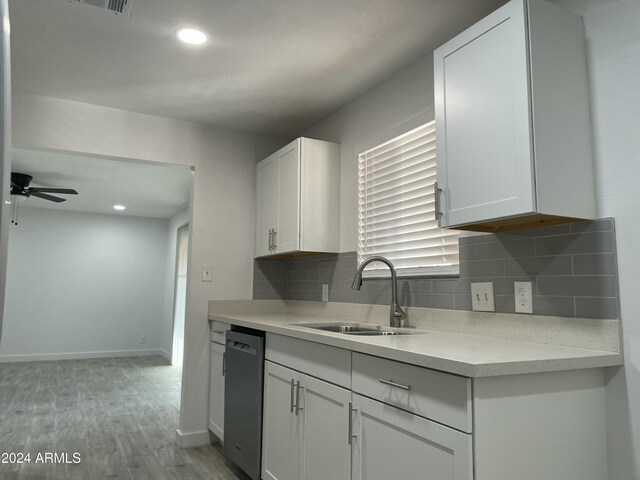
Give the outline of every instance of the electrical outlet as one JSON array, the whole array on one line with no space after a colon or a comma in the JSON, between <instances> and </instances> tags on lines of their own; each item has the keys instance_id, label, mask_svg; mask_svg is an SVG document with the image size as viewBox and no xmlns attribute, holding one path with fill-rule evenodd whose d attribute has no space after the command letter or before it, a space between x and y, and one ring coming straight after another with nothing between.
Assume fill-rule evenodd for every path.
<instances>
[{"instance_id":1,"label":"electrical outlet","mask_svg":"<svg viewBox=\"0 0 640 480\"><path fill-rule=\"evenodd\" d=\"M472 309L475 311L495 312L495 306L493 286L493 282L482 282L480 283L471 283Z\"/></svg>"},{"instance_id":2,"label":"electrical outlet","mask_svg":"<svg viewBox=\"0 0 640 480\"><path fill-rule=\"evenodd\" d=\"M212 277L212 266L208 265L204 265L203 267L202 265L201 281L204 282L212 282L213 278Z\"/></svg>"},{"instance_id":3,"label":"electrical outlet","mask_svg":"<svg viewBox=\"0 0 640 480\"><path fill-rule=\"evenodd\" d=\"M328 302L329 300L329 288L328 284L322 284L322 301L324 302Z\"/></svg>"},{"instance_id":4,"label":"electrical outlet","mask_svg":"<svg viewBox=\"0 0 640 480\"><path fill-rule=\"evenodd\" d=\"M145 344L146 342L146 336L141 334L139 343L141 344Z\"/></svg>"},{"instance_id":5,"label":"electrical outlet","mask_svg":"<svg viewBox=\"0 0 640 480\"><path fill-rule=\"evenodd\" d=\"M514 282L515 302L515 311L518 313L524 313L533 314L532 288L532 282Z\"/></svg>"}]
</instances>

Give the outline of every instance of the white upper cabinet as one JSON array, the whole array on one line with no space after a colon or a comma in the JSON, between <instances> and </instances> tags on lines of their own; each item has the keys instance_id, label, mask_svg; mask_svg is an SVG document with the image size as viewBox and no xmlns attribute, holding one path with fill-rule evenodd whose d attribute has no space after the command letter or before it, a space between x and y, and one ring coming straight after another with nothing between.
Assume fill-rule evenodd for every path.
<instances>
[{"instance_id":1,"label":"white upper cabinet","mask_svg":"<svg viewBox=\"0 0 640 480\"><path fill-rule=\"evenodd\" d=\"M582 18L543 0L513 0L434 51L437 170L441 226L480 231L497 231L566 222L595 217L595 200L585 46Z\"/></svg>"},{"instance_id":2,"label":"white upper cabinet","mask_svg":"<svg viewBox=\"0 0 640 480\"><path fill-rule=\"evenodd\" d=\"M257 200L256 237L256 257L299 252L337 252L339 247L339 146L333 143L300 137L259 163L256 168L256 196Z\"/></svg>"},{"instance_id":3,"label":"white upper cabinet","mask_svg":"<svg viewBox=\"0 0 640 480\"><path fill-rule=\"evenodd\" d=\"M296 251L300 249L300 195L301 191L300 178L301 161L300 154L300 141L295 141L276 153L277 173L277 226L274 225L274 235L272 243L277 253Z\"/></svg>"},{"instance_id":4,"label":"white upper cabinet","mask_svg":"<svg viewBox=\"0 0 640 480\"><path fill-rule=\"evenodd\" d=\"M276 224L277 220L277 192L276 188L277 184L277 170L276 155L275 153L258 164L256 168L256 188L257 208L256 213L257 217L256 228L256 256L262 256L271 254L271 248L272 230Z\"/></svg>"}]
</instances>

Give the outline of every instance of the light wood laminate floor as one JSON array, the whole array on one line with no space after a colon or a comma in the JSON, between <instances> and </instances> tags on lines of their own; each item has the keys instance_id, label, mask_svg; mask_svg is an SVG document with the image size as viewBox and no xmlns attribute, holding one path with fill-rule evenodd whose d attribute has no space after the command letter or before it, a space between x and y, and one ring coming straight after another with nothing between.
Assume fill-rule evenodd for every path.
<instances>
[{"instance_id":1,"label":"light wood laminate floor","mask_svg":"<svg viewBox=\"0 0 640 480\"><path fill-rule=\"evenodd\" d=\"M175 447L175 431L178 426L178 413L180 398L180 370L168 365L164 357L137 357L0 364L0 453L31 453L31 464L0 463L0 480L19 479L37 480L42 479L86 480L101 479L132 479L136 480L195 479L234 480L238 478L225 462L218 447L210 446L184 450ZM74 452L80 453L80 464L36 463L37 455L47 453L68 454L71 461Z\"/></svg>"}]
</instances>

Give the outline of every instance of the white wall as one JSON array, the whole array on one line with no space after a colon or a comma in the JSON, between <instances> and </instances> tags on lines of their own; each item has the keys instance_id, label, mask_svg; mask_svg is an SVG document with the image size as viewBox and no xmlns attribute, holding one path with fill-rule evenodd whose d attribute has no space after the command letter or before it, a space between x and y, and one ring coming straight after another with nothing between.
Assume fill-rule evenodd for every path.
<instances>
[{"instance_id":1,"label":"white wall","mask_svg":"<svg viewBox=\"0 0 640 480\"><path fill-rule=\"evenodd\" d=\"M640 213L640 193L638 186L640 175L640 2L636 0L559 0L555 2L583 15L587 39L590 79L592 118L593 123L599 217L612 216L616 221L619 279L625 358L625 368L613 370L607 388L608 434L610 480L625 480L640 479L640 294Z\"/></svg>"},{"instance_id":2,"label":"white wall","mask_svg":"<svg viewBox=\"0 0 640 480\"><path fill-rule=\"evenodd\" d=\"M177 235L178 229L184 225L189 223L189 209L185 208L172 216L168 222L167 252L166 256L167 260L166 269L167 274L166 279L165 292L164 315L165 320L163 330L162 348L171 353L173 346L173 331L174 309L175 283L176 264L177 242Z\"/></svg>"},{"instance_id":3,"label":"white wall","mask_svg":"<svg viewBox=\"0 0 640 480\"><path fill-rule=\"evenodd\" d=\"M164 304L168 220L82 213L22 207L19 216L19 225L10 228L4 332L0 346L0 360L7 361L73 357L77 354L111 354L115 352L138 353L145 349L157 354L163 348ZM141 334L147 337L144 346L139 343Z\"/></svg>"},{"instance_id":4,"label":"white wall","mask_svg":"<svg viewBox=\"0 0 640 480\"><path fill-rule=\"evenodd\" d=\"M214 299L251 299L254 232L254 173L255 163L285 144L286 140L243 133L196 124L52 98L17 93L13 99L13 140L16 147L50 149L140 160L194 166L195 172L191 218L191 250L185 340L185 351L180 424L180 432L188 437L182 444L207 442L207 414L209 343L207 315L207 301ZM213 265L213 283L203 283L198 280L201 265Z\"/></svg>"},{"instance_id":5,"label":"white wall","mask_svg":"<svg viewBox=\"0 0 640 480\"><path fill-rule=\"evenodd\" d=\"M379 84L326 119L305 132L302 136L340 143L341 156L340 251L354 251L357 247L357 167L357 155L370 148L429 121L434 119L433 64L432 54L428 54Z\"/></svg>"}]
</instances>

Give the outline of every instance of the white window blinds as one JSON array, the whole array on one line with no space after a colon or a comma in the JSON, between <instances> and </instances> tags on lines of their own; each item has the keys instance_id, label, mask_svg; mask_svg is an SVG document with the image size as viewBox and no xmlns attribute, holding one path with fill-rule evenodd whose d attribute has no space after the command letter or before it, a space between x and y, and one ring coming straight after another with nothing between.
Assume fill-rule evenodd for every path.
<instances>
[{"instance_id":1,"label":"white window blinds","mask_svg":"<svg viewBox=\"0 0 640 480\"><path fill-rule=\"evenodd\" d=\"M382 255L392 261L400 275L441 275L458 273L458 232L439 228L435 219L434 184L436 180L435 123L430 122L359 155L358 162L358 263L372 255ZM384 265L374 262L364 272L369 276L385 275L388 271Z\"/></svg>"}]
</instances>

